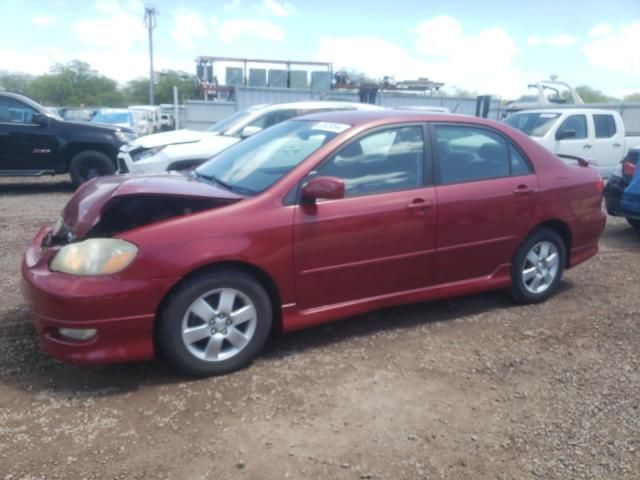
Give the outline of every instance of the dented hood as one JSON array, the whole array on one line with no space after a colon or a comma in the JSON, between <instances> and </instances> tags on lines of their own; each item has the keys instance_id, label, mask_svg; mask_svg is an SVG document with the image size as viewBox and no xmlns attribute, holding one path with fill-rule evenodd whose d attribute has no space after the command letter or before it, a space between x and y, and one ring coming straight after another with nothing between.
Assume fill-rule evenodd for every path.
<instances>
[{"instance_id":1,"label":"dented hood","mask_svg":"<svg viewBox=\"0 0 640 480\"><path fill-rule=\"evenodd\" d=\"M213 199L231 203L244 197L227 190L175 173L173 174L98 177L83 184L74 194L63 210L62 217L64 223L74 234L76 238L80 239L84 237L99 220L106 205L112 201L123 197L141 195L157 195L161 197L177 197L201 199Z\"/></svg>"}]
</instances>

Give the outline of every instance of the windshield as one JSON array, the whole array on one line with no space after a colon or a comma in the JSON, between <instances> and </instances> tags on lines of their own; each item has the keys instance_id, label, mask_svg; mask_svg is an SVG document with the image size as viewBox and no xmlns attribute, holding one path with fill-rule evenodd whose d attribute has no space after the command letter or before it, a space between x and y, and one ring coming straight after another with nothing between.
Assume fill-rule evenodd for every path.
<instances>
[{"instance_id":1,"label":"windshield","mask_svg":"<svg viewBox=\"0 0 640 480\"><path fill-rule=\"evenodd\" d=\"M225 150L196 169L197 175L217 182L230 189L240 193L252 195L266 190L323 145L340 133L348 129L350 125L338 123L298 120L292 120L283 122L253 136Z\"/></svg>"},{"instance_id":2,"label":"windshield","mask_svg":"<svg viewBox=\"0 0 640 480\"><path fill-rule=\"evenodd\" d=\"M252 112L248 110L237 112L219 121L207 129L207 131L215 133L223 133L233 127L238 123L250 115Z\"/></svg>"},{"instance_id":3,"label":"windshield","mask_svg":"<svg viewBox=\"0 0 640 480\"><path fill-rule=\"evenodd\" d=\"M91 122L111 124L130 124L130 112L107 112L109 113L102 112L98 112L92 117Z\"/></svg>"},{"instance_id":4,"label":"windshield","mask_svg":"<svg viewBox=\"0 0 640 480\"><path fill-rule=\"evenodd\" d=\"M517 113L508 117L503 121L507 124L521 131L530 136L541 137L547 133L560 115L559 113L533 112L535 113Z\"/></svg>"}]
</instances>

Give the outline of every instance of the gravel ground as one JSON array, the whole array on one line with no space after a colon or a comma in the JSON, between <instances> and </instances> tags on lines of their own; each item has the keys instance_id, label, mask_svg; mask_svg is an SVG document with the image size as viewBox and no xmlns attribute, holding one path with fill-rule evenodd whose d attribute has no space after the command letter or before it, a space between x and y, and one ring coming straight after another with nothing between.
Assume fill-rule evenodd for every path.
<instances>
[{"instance_id":1,"label":"gravel ground","mask_svg":"<svg viewBox=\"0 0 640 480\"><path fill-rule=\"evenodd\" d=\"M0 480L73 479L299 479L638 479L640 475L640 305L638 298L640 235L621 220L610 218L597 257L567 273L560 292L542 306L516 306L501 292L385 310L272 339L263 355L246 370L224 377L190 381L160 362L86 368L62 364L40 353L19 290L19 262L23 251L39 225L52 222L72 192L67 180L0 180L0 268L0 355Z\"/></svg>"}]
</instances>

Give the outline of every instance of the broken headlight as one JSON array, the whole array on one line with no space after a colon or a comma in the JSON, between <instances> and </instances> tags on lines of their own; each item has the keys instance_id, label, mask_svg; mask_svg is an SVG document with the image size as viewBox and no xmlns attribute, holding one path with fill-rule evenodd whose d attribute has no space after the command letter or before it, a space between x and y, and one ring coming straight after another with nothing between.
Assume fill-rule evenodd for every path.
<instances>
[{"instance_id":1,"label":"broken headlight","mask_svg":"<svg viewBox=\"0 0 640 480\"><path fill-rule=\"evenodd\" d=\"M51 270L70 274L87 276L112 274L122 271L132 262L136 255L138 250L136 246L123 240L110 238L95 238L67 245L60 249L53 259L50 265Z\"/></svg>"},{"instance_id":2,"label":"broken headlight","mask_svg":"<svg viewBox=\"0 0 640 480\"><path fill-rule=\"evenodd\" d=\"M154 156L161 151L166 147L166 145L158 146L146 149L140 150L136 152L130 152L131 157L134 162L150 158Z\"/></svg>"}]
</instances>

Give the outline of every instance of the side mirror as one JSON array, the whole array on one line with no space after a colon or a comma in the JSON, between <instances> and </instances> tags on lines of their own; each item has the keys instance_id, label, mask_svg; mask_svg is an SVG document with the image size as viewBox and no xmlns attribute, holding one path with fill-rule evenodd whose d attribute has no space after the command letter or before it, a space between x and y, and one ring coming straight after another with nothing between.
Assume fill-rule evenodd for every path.
<instances>
[{"instance_id":1,"label":"side mirror","mask_svg":"<svg viewBox=\"0 0 640 480\"><path fill-rule=\"evenodd\" d=\"M575 138L576 136L576 131L574 130L561 130L556 133L556 140L560 140L568 138Z\"/></svg>"},{"instance_id":2,"label":"side mirror","mask_svg":"<svg viewBox=\"0 0 640 480\"><path fill-rule=\"evenodd\" d=\"M31 119L31 123L35 124L41 127L45 127L48 126L49 122L49 118L47 116L40 113L33 113Z\"/></svg>"},{"instance_id":3,"label":"side mirror","mask_svg":"<svg viewBox=\"0 0 640 480\"><path fill-rule=\"evenodd\" d=\"M317 199L339 199L344 197L345 189L345 185L343 180L336 177L322 176L313 179L306 183L302 189L302 199L306 202L312 203Z\"/></svg>"},{"instance_id":4,"label":"side mirror","mask_svg":"<svg viewBox=\"0 0 640 480\"><path fill-rule=\"evenodd\" d=\"M261 127L255 126L247 126L242 129L242 130L240 134L241 138L243 138L244 139L256 134L263 130Z\"/></svg>"}]
</instances>

